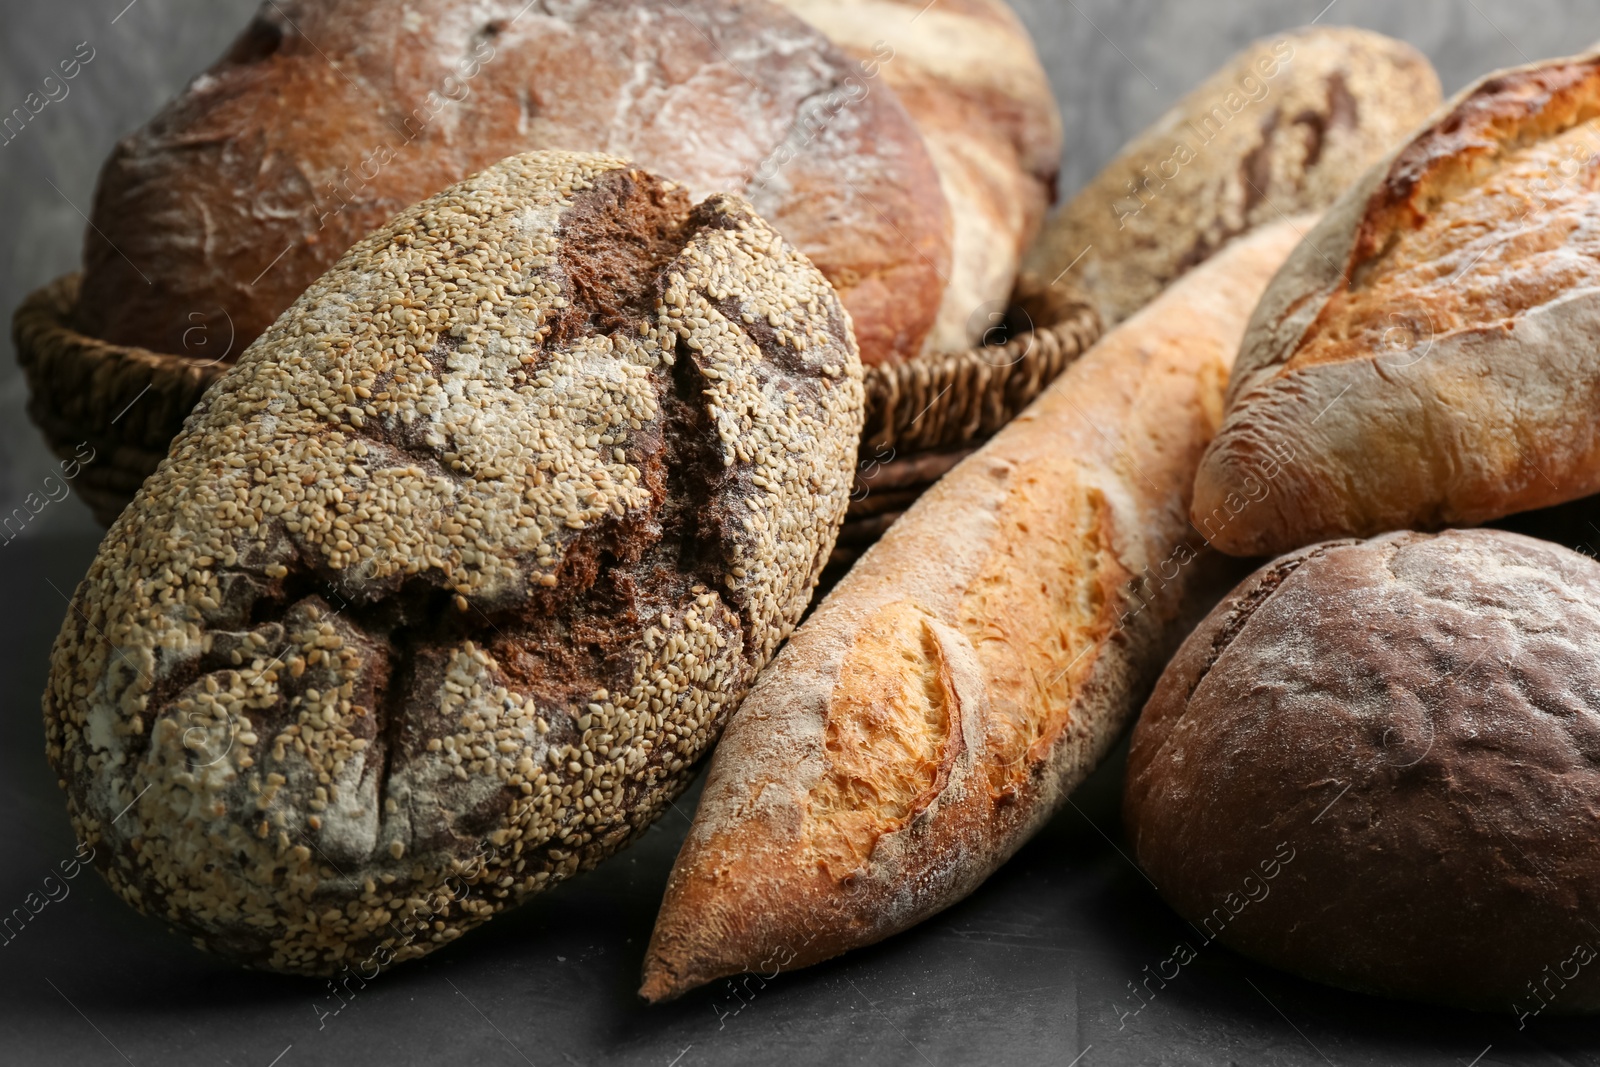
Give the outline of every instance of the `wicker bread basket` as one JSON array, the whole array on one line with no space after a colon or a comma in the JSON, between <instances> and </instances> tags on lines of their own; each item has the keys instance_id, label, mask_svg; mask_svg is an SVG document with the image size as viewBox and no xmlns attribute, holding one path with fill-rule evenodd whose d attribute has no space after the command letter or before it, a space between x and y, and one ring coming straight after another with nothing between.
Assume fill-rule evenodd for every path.
<instances>
[{"instance_id":1,"label":"wicker bread basket","mask_svg":"<svg viewBox=\"0 0 1600 1067\"><path fill-rule=\"evenodd\" d=\"M1088 303L1071 297L1057 302L1050 323L1021 332L1004 343L882 367L866 368L866 422L850 507L830 563L830 571L849 566L931 485L1025 408L1070 364L1091 347L1103 332L1100 318Z\"/></svg>"},{"instance_id":2,"label":"wicker bread basket","mask_svg":"<svg viewBox=\"0 0 1600 1067\"><path fill-rule=\"evenodd\" d=\"M81 277L72 272L31 293L13 315L13 340L29 389L28 412L56 454L67 459L83 441L94 450L94 459L84 465L74 485L102 525L110 524L165 455L172 440L208 385L228 371L230 365L215 359L202 360L110 344L82 334L71 325Z\"/></svg>"},{"instance_id":3,"label":"wicker bread basket","mask_svg":"<svg viewBox=\"0 0 1600 1067\"><path fill-rule=\"evenodd\" d=\"M847 565L927 487L981 441L1007 423L1098 338L1101 322L1087 304L1069 300L1054 323L1018 335L1005 343L883 367L866 369L867 418L854 498L832 562ZM13 336L30 391L28 411L57 455L68 458L85 441L96 453L75 484L101 523L109 525L164 456L171 441L206 388L232 364L109 344L81 333L72 326L80 275L68 274L32 293L14 313Z\"/></svg>"}]
</instances>

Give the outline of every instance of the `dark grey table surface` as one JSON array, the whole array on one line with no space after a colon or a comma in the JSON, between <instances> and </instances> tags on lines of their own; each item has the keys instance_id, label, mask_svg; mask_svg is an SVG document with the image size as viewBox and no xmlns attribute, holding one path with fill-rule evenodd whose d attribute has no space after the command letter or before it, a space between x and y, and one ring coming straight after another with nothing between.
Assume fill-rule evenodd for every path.
<instances>
[{"instance_id":1,"label":"dark grey table surface","mask_svg":"<svg viewBox=\"0 0 1600 1067\"><path fill-rule=\"evenodd\" d=\"M630 850L434 955L400 968L337 1000L318 982L242 972L204 954L123 906L93 873L45 883L75 851L60 795L45 762L38 704L50 643L99 536L80 502L56 502L0 553L0 919L30 904L40 910L0 940L0 1064L211 1064L283 1067L325 1063L642 1064L784 1063L1145 1065L1234 1064L1381 1065L1600 1064L1600 1024L1541 1016L1520 1030L1515 1020L1386 1002L1310 984L1211 946L1145 1003L1131 992L1188 931L1119 849L1120 761L1104 766L1044 831L971 898L908 934L811 970L705 989L655 1009L634 997L642 951L695 794ZM1075 0L1015 0L1040 43L1068 128L1062 192L1079 187L1121 144L1246 40L1313 19L1362 24L1409 39L1434 58L1449 90L1494 67L1578 50L1600 37L1600 5L1582 0L1334 0ZM0 114L19 104L57 61L86 40L96 53L71 91L0 151L0 310L76 263L95 171L109 147L219 52L254 5L248 0L0 0ZM0 354L0 514L38 486L52 463L22 411L24 393L7 339ZM1587 511L1572 523L1575 539L1587 538Z\"/></svg>"}]
</instances>

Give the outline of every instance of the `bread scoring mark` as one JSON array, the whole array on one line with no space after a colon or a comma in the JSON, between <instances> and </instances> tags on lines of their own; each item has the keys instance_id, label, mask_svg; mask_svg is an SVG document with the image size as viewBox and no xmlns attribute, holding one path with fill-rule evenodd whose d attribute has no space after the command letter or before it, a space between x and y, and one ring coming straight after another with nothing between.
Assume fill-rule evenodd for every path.
<instances>
[{"instance_id":1,"label":"bread scoring mark","mask_svg":"<svg viewBox=\"0 0 1600 1067\"><path fill-rule=\"evenodd\" d=\"M928 611L913 600L900 600L877 609L855 637L840 674L840 699L829 705L824 735L827 769L808 794L803 811L802 848L830 878L839 883L856 875L869 861L879 839L904 827L939 796L962 747L959 699Z\"/></svg>"},{"instance_id":2,"label":"bread scoring mark","mask_svg":"<svg viewBox=\"0 0 1600 1067\"><path fill-rule=\"evenodd\" d=\"M1282 217L1279 202L1288 188L1294 190L1294 204L1306 200L1307 187L1322 161L1331 131L1354 128L1359 107L1349 90L1343 71L1335 69L1324 78L1325 94L1319 106L1302 108L1285 124L1283 105L1276 106L1260 121L1258 143L1241 157L1236 180L1242 202L1236 220L1222 220L1210 230L1197 234L1195 241L1177 263L1180 274L1205 261L1226 243L1264 222ZM1288 134L1293 130L1303 130L1303 144Z\"/></svg>"},{"instance_id":3,"label":"bread scoring mark","mask_svg":"<svg viewBox=\"0 0 1600 1067\"><path fill-rule=\"evenodd\" d=\"M637 330L642 318L655 308L658 275L682 249L688 235L691 204L687 193L675 185L654 180L641 172L619 170L600 177L593 187L574 196L572 204L563 214L558 233L558 269L567 303L553 315L546 344L567 344L581 334Z\"/></svg>"},{"instance_id":4,"label":"bread scoring mark","mask_svg":"<svg viewBox=\"0 0 1600 1067\"><path fill-rule=\"evenodd\" d=\"M1344 71L1334 70L1325 78L1326 94L1322 109L1306 108L1295 115L1291 122L1305 129L1307 138L1303 165L1308 170L1315 168L1320 162L1330 134L1337 129L1357 129L1360 118L1359 103L1349 89Z\"/></svg>"},{"instance_id":5,"label":"bread scoring mark","mask_svg":"<svg viewBox=\"0 0 1600 1067\"><path fill-rule=\"evenodd\" d=\"M539 152L505 161L399 215L308 291L211 392L94 563L56 648L46 706L50 756L66 782L77 832L104 847L109 881L126 900L187 930L203 945L279 971L322 972L379 949L405 960L445 943L508 904L594 863L644 829L688 780L688 770L802 610L847 502L863 394L856 352L828 283L737 198L716 198L686 225L671 187L609 158ZM387 920L465 870L492 851L422 939L398 935ZM775 343L805 355L775 367L718 306L767 320ZM579 239L628 248L614 260L562 245ZM642 266L638 278L618 272L629 255Z\"/></svg>"},{"instance_id":6,"label":"bread scoring mark","mask_svg":"<svg viewBox=\"0 0 1600 1067\"><path fill-rule=\"evenodd\" d=\"M1294 348L1278 360L1281 374L1295 368L1381 355L1393 304L1427 308L1429 336L1439 338L1469 330L1501 328L1574 289L1600 285L1600 239L1591 234L1600 188L1600 61L1592 58L1522 69L1486 80L1398 151L1367 201L1341 280Z\"/></svg>"},{"instance_id":7,"label":"bread scoring mark","mask_svg":"<svg viewBox=\"0 0 1600 1067\"><path fill-rule=\"evenodd\" d=\"M984 760L990 796L1004 803L1014 803L1047 753L1072 726L1072 711L1118 630L1133 572L1116 551L1116 514L1126 501L1113 501L1105 488L1094 484L1074 459L1064 459L1053 474L1036 465L1022 482L1010 485L1000 519L1002 532L993 543L1001 547L966 587L957 615L987 678L990 704ZM1051 531L1030 530L1018 517L1034 509L1025 501L1048 492L1069 498L1071 505L1058 505L1058 527Z\"/></svg>"},{"instance_id":8,"label":"bread scoring mark","mask_svg":"<svg viewBox=\"0 0 1600 1067\"><path fill-rule=\"evenodd\" d=\"M1277 592L1302 565L1323 555L1334 548L1357 543L1354 539L1325 543L1275 560L1262 569L1242 592L1237 590L1225 606L1226 616L1213 635L1208 655L1201 670L1196 673L1184 697L1185 705L1209 672L1247 625L1258 609Z\"/></svg>"}]
</instances>

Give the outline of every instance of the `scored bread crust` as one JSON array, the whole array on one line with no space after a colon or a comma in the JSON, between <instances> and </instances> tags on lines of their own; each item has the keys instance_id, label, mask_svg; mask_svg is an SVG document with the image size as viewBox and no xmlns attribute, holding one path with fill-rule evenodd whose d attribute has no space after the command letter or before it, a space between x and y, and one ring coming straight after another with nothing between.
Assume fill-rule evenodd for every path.
<instances>
[{"instance_id":1,"label":"scored bread crust","mask_svg":"<svg viewBox=\"0 0 1600 1067\"><path fill-rule=\"evenodd\" d=\"M1273 554L1325 538L1475 523L1600 491L1600 365L1594 338L1600 335L1600 242L1594 223L1600 216L1600 59L1589 55L1528 65L1491 75L1460 93L1412 138L1371 169L1311 232L1264 296L1250 326L1229 391L1227 417L1198 472L1193 517L1201 529L1223 517L1214 545L1240 555ZM1245 485L1256 477L1268 450L1293 453L1266 499L1234 518Z\"/></svg>"},{"instance_id":2,"label":"scored bread crust","mask_svg":"<svg viewBox=\"0 0 1600 1067\"><path fill-rule=\"evenodd\" d=\"M924 0L778 0L817 27L862 63L863 91L871 92L878 79L892 88L916 123L936 167L952 217L951 261L937 320L926 346L932 352L949 352L983 342L983 336L1001 322L1024 254L1032 244L1054 195L1062 144L1061 119L1050 85L1026 28L1003 0L949 0L931 8Z\"/></svg>"},{"instance_id":3,"label":"scored bread crust","mask_svg":"<svg viewBox=\"0 0 1600 1067\"><path fill-rule=\"evenodd\" d=\"M1037 321L1049 321L1052 308L1074 297L1089 297L1107 324L1119 322L1241 232L1295 213L1325 210L1372 164L1432 113L1441 101L1440 83L1427 58L1405 42L1353 27L1314 26L1259 40L1238 53L1128 145L1048 223L1025 261L1018 285L1018 301Z\"/></svg>"},{"instance_id":4,"label":"scored bread crust","mask_svg":"<svg viewBox=\"0 0 1600 1067\"><path fill-rule=\"evenodd\" d=\"M848 320L826 280L736 196L693 204L681 188L613 157L534 152L506 160L412 207L347 253L205 394L166 458L108 532L59 632L44 700L48 755L66 790L74 826L121 897L192 935L202 947L263 968L304 973L384 966L437 948L516 901L594 864L642 832L682 788L748 685L803 613L847 506L864 393Z\"/></svg>"},{"instance_id":5,"label":"scored bread crust","mask_svg":"<svg viewBox=\"0 0 1600 1067\"><path fill-rule=\"evenodd\" d=\"M696 818L670 878L645 963L642 995L658 1001L727 973L808 965L904 929L964 897L1019 847L1106 752L1140 701L1180 632L1185 596L1208 582L1213 562L1185 521L1194 466L1217 424L1228 367L1255 299L1299 235L1288 223L1244 238L1101 341L1015 421L938 483L858 562L762 675L716 751Z\"/></svg>"},{"instance_id":6,"label":"scored bread crust","mask_svg":"<svg viewBox=\"0 0 1600 1067\"><path fill-rule=\"evenodd\" d=\"M265 4L228 52L141 129L121 141L103 166L86 240L78 326L99 339L212 360L232 338L235 357L351 245L404 208L509 155L540 149L601 152L629 159L686 187L696 201L717 192L740 193L834 283L851 315L865 362L891 362L919 355L935 322L950 261L950 216L921 136L891 90L851 101L846 88L859 66L818 31L767 0L587 0L583 3L527 4L520 0L412 0L401 7L377 0L283 0Z\"/></svg>"}]
</instances>

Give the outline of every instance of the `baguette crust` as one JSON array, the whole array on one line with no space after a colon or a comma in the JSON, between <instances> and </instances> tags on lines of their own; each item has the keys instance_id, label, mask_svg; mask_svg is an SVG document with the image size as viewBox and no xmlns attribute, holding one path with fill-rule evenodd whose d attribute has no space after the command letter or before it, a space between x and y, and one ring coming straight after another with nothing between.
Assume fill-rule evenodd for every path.
<instances>
[{"instance_id":1,"label":"baguette crust","mask_svg":"<svg viewBox=\"0 0 1600 1067\"><path fill-rule=\"evenodd\" d=\"M1101 758L1142 699L1179 633L1184 593L1206 578L1210 562L1184 520L1194 467L1220 419L1222 390L1250 307L1299 235L1282 223L1243 240L1107 337L1013 423L937 484L860 561L762 675L714 756L699 812L671 876L645 964L643 996L663 1000L716 977L751 969L808 965L904 929L964 897L1018 848Z\"/></svg>"},{"instance_id":2,"label":"baguette crust","mask_svg":"<svg viewBox=\"0 0 1600 1067\"><path fill-rule=\"evenodd\" d=\"M1335 206L1275 279L1252 320L1229 393L1227 418L1197 475L1194 520L1202 529L1227 516L1212 543L1241 556L1277 553L1330 537L1476 523L1600 491L1600 363L1593 338L1600 333L1600 196L1600 59L1592 55L1543 63L1494 74L1459 94L1432 122L1373 169ZM1294 452L1268 499L1233 519L1236 504L1269 448L1281 452Z\"/></svg>"},{"instance_id":3,"label":"baguette crust","mask_svg":"<svg viewBox=\"0 0 1600 1067\"><path fill-rule=\"evenodd\" d=\"M1406 43L1358 28L1322 26L1261 39L1240 52L1133 141L1050 222L1026 260L1018 287L1019 301L1037 321L1048 321L1058 303L1087 294L1108 325L1122 320L1238 234L1286 214L1326 209L1374 162L1431 113L1442 99L1438 79L1427 59Z\"/></svg>"}]
</instances>

